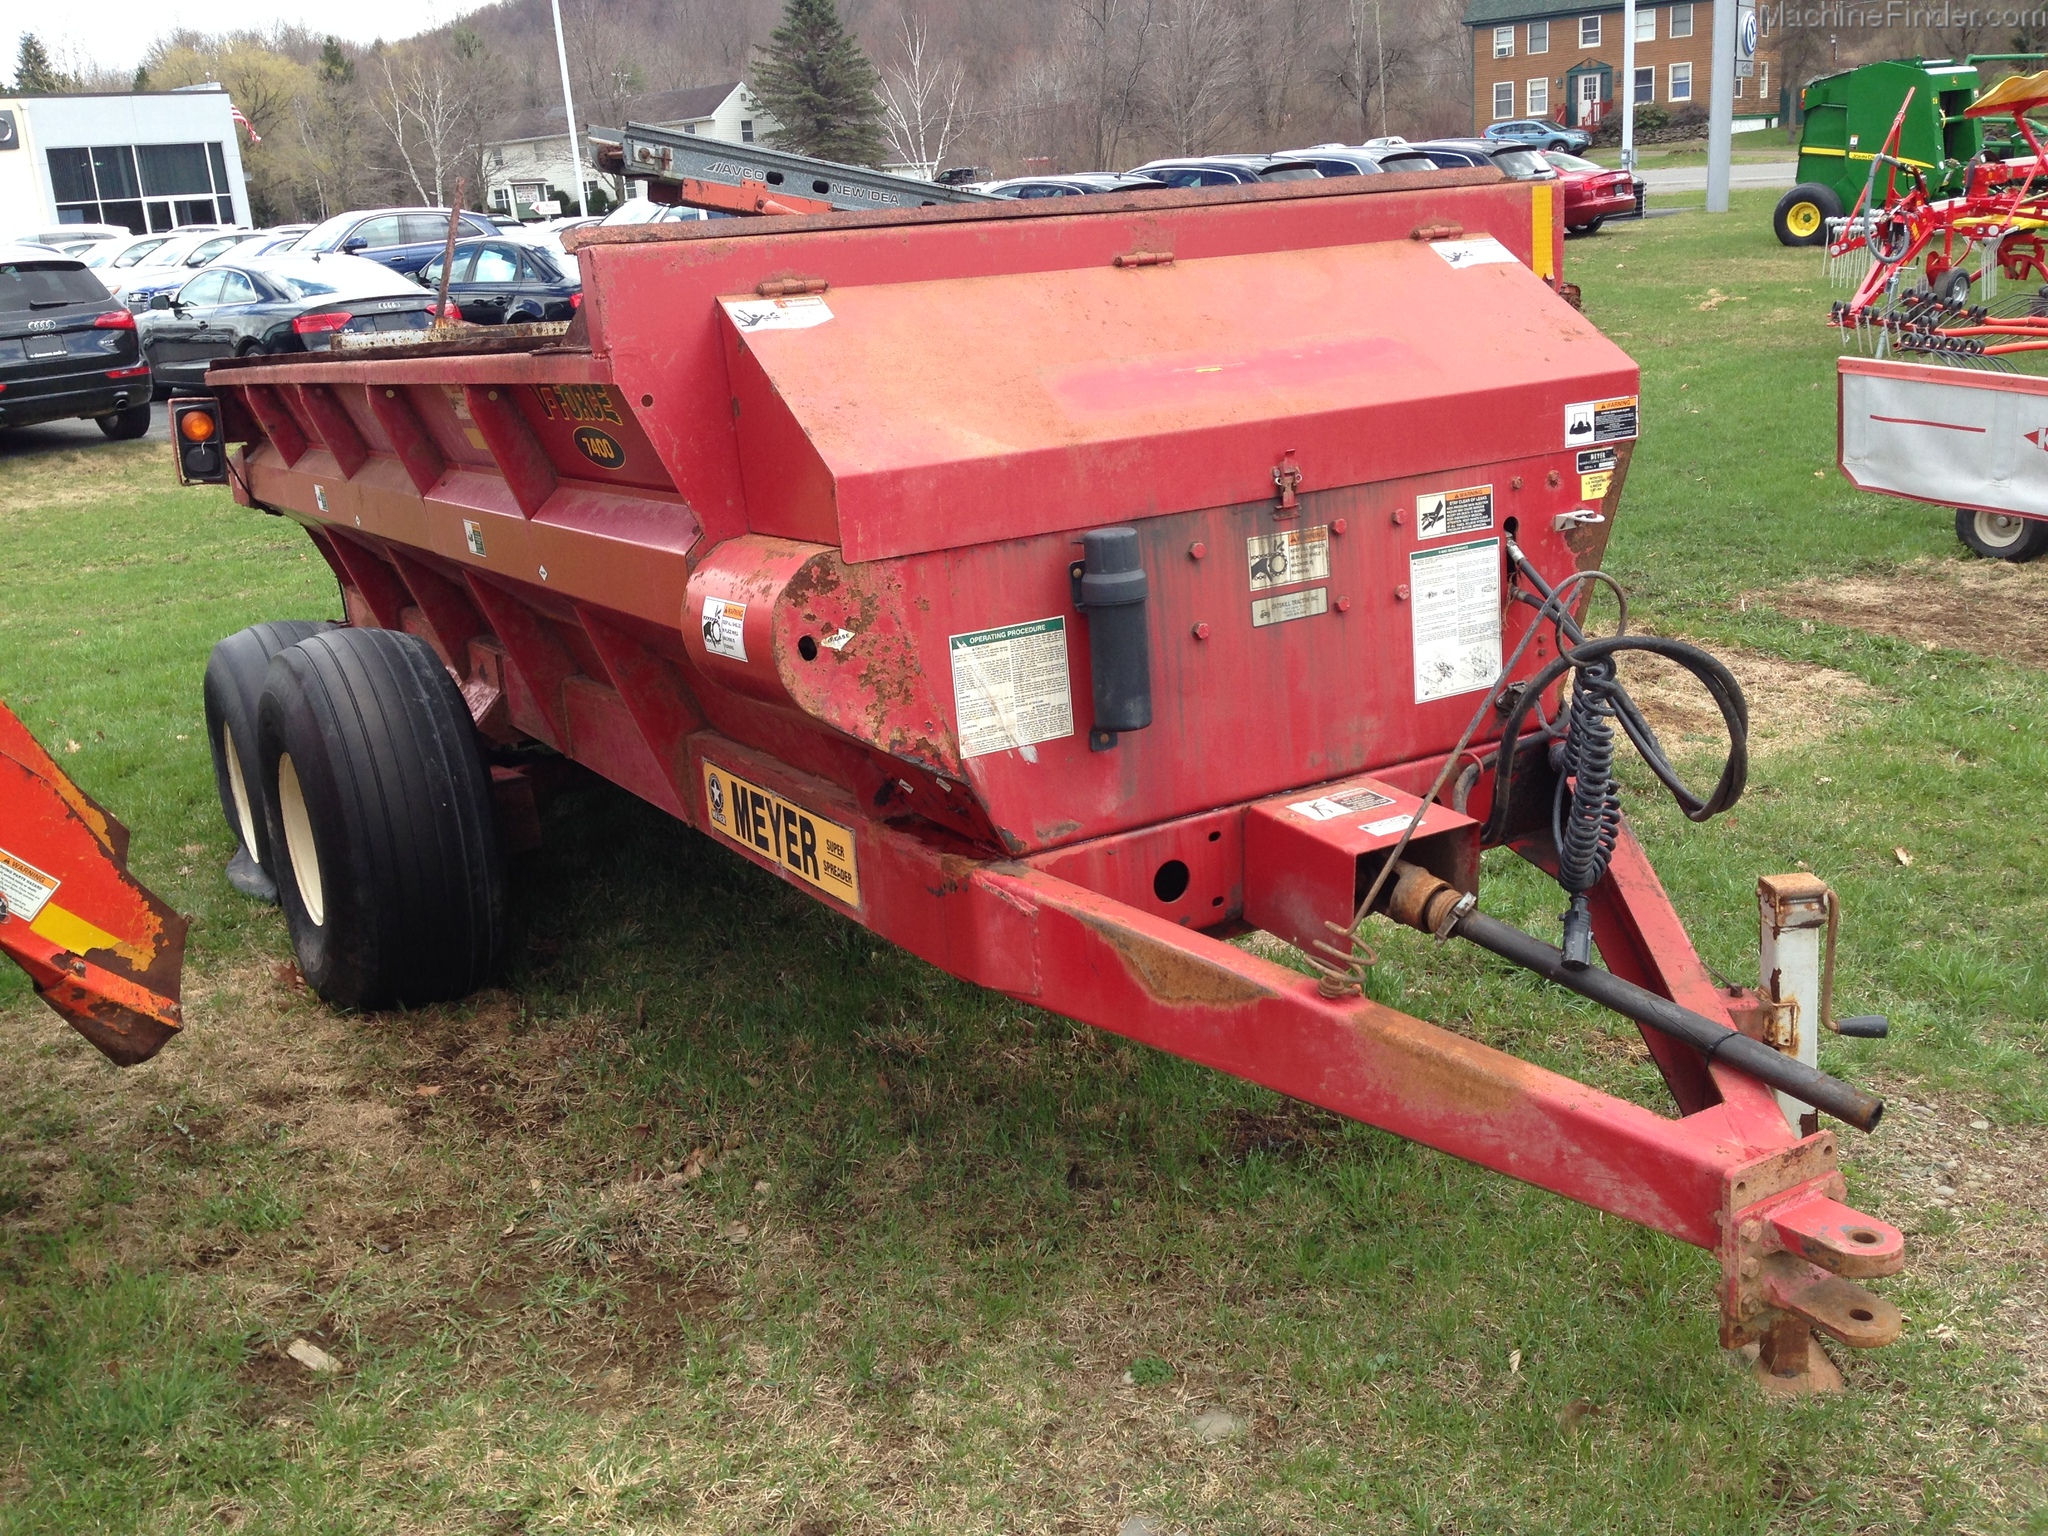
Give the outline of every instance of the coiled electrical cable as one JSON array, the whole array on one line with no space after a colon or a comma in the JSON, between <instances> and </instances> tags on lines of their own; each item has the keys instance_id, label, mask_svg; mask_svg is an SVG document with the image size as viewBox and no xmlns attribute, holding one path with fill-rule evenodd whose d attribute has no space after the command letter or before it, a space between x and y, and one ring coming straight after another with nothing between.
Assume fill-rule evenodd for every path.
<instances>
[{"instance_id":1,"label":"coiled electrical cable","mask_svg":"<svg viewBox=\"0 0 2048 1536\"><path fill-rule=\"evenodd\" d=\"M1538 725L1550 742L1550 758L1559 775L1552 811L1552 828L1559 858L1558 882L1571 898L1564 920L1564 963L1577 968L1591 964L1591 920L1586 896L1606 873L1621 825L1620 793L1613 774L1617 721L1641 757L1689 819L1700 823L1736 804L1746 786L1748 709L1739 683L1727 666L1702 648L1684 641L1626 633L1626 600L1615 636L1589 640L1559 598L1570 582L1553 591L1511 540L1507 547L1516 571L1537 594L1517 593L1516 600L1538 607L1556 630L1558 655L1523 686L1507 716L1496 758L1497 775L1487 843L1504 839L1518 741L1526 721L1548 690L1571 672L1572 699L1553 724ZM1698 679L1719 707L1730 745L1715 790L1702 798L1683 782L1643 714L1618 677L1616 657L1630 651L1662 656Z\"/></svg>"}]
</instances>

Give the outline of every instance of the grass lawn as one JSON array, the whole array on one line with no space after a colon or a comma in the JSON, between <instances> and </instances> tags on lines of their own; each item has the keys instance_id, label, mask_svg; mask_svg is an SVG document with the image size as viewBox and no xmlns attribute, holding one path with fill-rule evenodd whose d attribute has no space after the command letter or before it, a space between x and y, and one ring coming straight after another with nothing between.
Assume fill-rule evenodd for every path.
<instances>
[{"instance_id":1,"label":"grass lawn","mask_svg":"<svg viewBox=\"0 0 2048 1536\"><path fill-rule=\"evenodd\" d=\"M1908 1231L1910 1269L1882 1287L1910 1318L1897 1346L1841 1360L1853 1390L1838 1399L1771 1405L1717 1348L1709 1256L1405 1143L958 984L876 941L633 800L600 785L565 797L516 881L518 945L503 986L460 1006L346 1020L298 986L278 914L236 898L219 873L230 847L207 769L198 680L212 640L256 619L335 614L333 584L294 528L175 485L163 447L0 454L0 694L133 832L136 871L194 920L185 1033L148 1066L118 1073L1 974L0 1041L17 1064L0 1082L0 1532L1118 1532L1142 1514L1157 1532L2048 1532L2048 1071L2044 1071L2048 572L1966 565L1939 510L1858 496L1833 469L1833 356L1816 256L1774 243L1770 193L1736 193L1734 213L1616 225L1567 247L1589 314L1642 362L1646 427L1608 560L1645 625L1721 649L1751 686L1758 727L1750 793L1733 814L1696 828L1634 780L1629 807L1704 955L1731 978L1755 975L1755 876L1807 864L1843 894L1842 1011L1889 1013L1890 1041L1827 1043L1822 1066L1885 1092L1893 1108L1874 1138L1844 1131L1852 1200ZM1647 1103L1665 1103L1632 1029L1469 952L1389 937L1376 987L1415 1011ZM1484 898L1503 917L1555 932L1556 888L1496 857ZM285 1353L302 1339L338 1362L316 1373Z\"/></svg>"},{"instance_id":2,"label":"grass lawn","mask_svg":"<svg viewBox=\"0 0 2048 1536\"><path fill-rule=\"evenodd\" d=\"M1791 161L1797 158L1798 131L1780 128L1760 130L1734 135L1731 141L1731 156L1734 163L1766 163ZM1656 169L1704 166L1707 161L1707 141L1703 138L1669 143L1637 144L1637 169ZM1588 152L1588 157L1606 165L1619 166L1619 147L1599 147Z\"/></svg>"}]
</instances>

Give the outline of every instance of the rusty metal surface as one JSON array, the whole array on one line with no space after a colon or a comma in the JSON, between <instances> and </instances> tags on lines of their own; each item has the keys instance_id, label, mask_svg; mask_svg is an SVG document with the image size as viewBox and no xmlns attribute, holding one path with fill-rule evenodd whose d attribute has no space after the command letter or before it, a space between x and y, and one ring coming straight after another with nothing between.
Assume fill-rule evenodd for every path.
<instances>
[{"instance_id":1,"label":"rusty metal surface","mask_svg":"<svg viewBox=\"0 0 2048 1536\"><path fill-rule=\"evenodd\" d=\"M180 983L186 922L126 873L127 831L75 785L4 705L0 705L0 950L25 969L37 993L86 1039L118 1065L134 1065L154 1055L181 1028Z\"/></svg>"}]
</instances>

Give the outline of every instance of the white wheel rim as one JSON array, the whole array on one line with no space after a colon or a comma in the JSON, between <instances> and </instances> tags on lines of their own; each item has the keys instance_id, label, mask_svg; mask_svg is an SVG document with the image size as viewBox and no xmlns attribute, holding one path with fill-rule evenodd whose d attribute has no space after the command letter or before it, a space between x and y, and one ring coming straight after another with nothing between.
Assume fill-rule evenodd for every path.
<instances>
[{"instance_id":1,"label":"white wheel rim","mask_svg":"<svg viewBox=\"0 0 2048 1536\"><path fill-rule=\"evenodd\" d=\"M324 926L324 888L318 854L298 776L289 754L282 754L279 761L278 780L279 805L293 877L303 908L314 926Z\"/></svg>"},{"instance_id":2,"label":"white wheel rim","mask_svg":"<svg viewBox=\"0 0 2048 1536\"><path fill-rule=\"evenodd\" d=\"M1994 548L2007 548L2019 542L2026 530L2027 519L2004 514L1977 512L1974 521L1975 532L1981 542Z\"/></svg>"},{"instance_id":3,"label":"white wheel rim","mask_svg":"<svg viewBox=\"0 0 2048 1536\"><path fill-rule=\"evenodd\" d=\"M223 723L223 753L226 761L231 794L235 809L242 843L252 859L260 865L252 807L231 727Z\"/></svg>"}]
</instances>

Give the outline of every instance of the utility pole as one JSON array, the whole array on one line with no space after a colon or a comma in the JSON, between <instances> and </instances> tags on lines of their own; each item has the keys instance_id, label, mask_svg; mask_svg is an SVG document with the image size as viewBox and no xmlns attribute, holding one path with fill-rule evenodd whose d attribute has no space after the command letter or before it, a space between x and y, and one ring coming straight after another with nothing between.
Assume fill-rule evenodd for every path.
<instances>
[{"instance_id":1,"label":"utility pole","mask_svg":"<svg viewBox=\"0 0 2048 1536\"><path fill-rule=\"evenodd\" d=\"M587 197L580 152L561 15L560 0L551 0L553 19L564 105L572 159L572 173L574 177L579 213L588 217Z\"/></svg>"},{"instance_id":2,"label":"utility pole","mask_svg":"<svg viewBox=\"0 0 2048 1536\"><path fill-rule=\"evenodd\" d=\"M1636 0L1624 0L1623 18L1623 59L1621 149L1621 167L1633 172L1635 162L1634 141L1634 85L1636 29Z\"/></svg>"},{"instance_id":3,"label":"utility pole","mask_svg":"<svg viewBox=\"0 0 2048 1536\"><path fill-rule=\"evenodd\" d=\"M1388 134L1388 116L1385 73L1385 63L1381 11L1381 0L1375 0L1374 8L1375 18L1375 38L1377 58L1377 75L1380 101L1381 137Z\"/></svg>"},{"instance_id":4,"label":"utility pole","mask_svg":"<svg viewBox=\"0 0 2048 1536\"><path fill-rule=\"evenodd\" d=\"M1737 0L1712 0L1713 16L1710 74L1710 108L1706 212L1721 213L1729 212L1729 189L1732 152L1732 110L1737 31Z\"/></svg>"}]
</instances>

